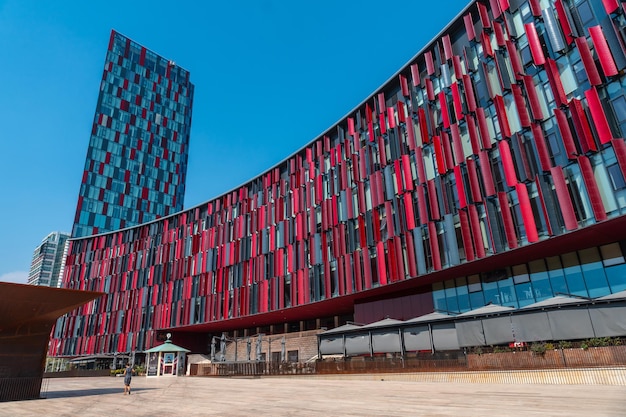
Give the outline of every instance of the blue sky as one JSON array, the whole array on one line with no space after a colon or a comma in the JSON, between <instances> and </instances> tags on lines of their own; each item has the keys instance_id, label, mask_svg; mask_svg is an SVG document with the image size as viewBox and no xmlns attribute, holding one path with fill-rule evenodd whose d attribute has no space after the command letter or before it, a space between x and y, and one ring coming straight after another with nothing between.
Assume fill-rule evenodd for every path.
<instances>
[{"instance_id":1,"label":"blue sky","mask_svg":"<svg viewBox=\"0 0 626 417\"><path fill-rule=\"evenodd\" d=\"M468 4L468 0L386 2L365 0L281 1L277 0L183 1L68 1L0 0L0 127L0 281L25 282L34 248L52 231L70 231L72 224L110 31L114 29L189 70L195 89L185 207L192 207L224 193L258 175L310 142L364 100L408 61Z\"/></svg>"}]
</instances>

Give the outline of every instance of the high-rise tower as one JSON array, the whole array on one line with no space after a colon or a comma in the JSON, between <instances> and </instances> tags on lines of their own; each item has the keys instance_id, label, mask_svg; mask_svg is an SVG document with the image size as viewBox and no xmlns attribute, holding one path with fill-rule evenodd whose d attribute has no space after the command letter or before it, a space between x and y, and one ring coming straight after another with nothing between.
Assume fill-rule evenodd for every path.
<instances>
[{"instance_id":1,"label":"high-rise tower","mask_svg":"<svg viewBox=\"0 0 626 417\"><path fill-rule=\"evenodd\" d=\"M118 229L146 222L182 210L184 195L194 87L189 78L189 72L113 30L110 37L79 195L71 237L81 237Z\"/></svg>"},{"instance_id":2,"label":"high-rise tower","mask_svg":"<svg viewBox=\"0 0 626 417\"><path fill-rule=\"evenodd\" d=\"M28 284L55 287L60 287L64 265L64 260L66 255L68 234L60 232L52 232L43 239L41 244L34 250L28 278Z\"/></svg>"}]
</instances>

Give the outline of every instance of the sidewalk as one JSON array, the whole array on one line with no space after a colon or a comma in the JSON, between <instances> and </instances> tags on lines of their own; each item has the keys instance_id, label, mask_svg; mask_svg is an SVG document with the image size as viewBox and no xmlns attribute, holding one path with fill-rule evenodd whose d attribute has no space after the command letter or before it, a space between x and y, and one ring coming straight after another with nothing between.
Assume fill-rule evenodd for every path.
<instances>
[{"instance_id":1,"label":"sidewalk","mask_svg":"<svg viewBox=\"0 0 626 417\"><path fill-rule=\"evenodd\" d=\"M123 395L123 379L110 377L49 379L44 381L47 386L46 399L0 403L0 416L69 416L114 416L118 417L161 416L387 416L552 416L626 416L626 396L624 386L588 385L488 384L387 381L382 374L379 380L348 380L299 377L237 378L184 377L156 378L134 377L132 383L132 395Z\"/></svg>"}]
</instances>

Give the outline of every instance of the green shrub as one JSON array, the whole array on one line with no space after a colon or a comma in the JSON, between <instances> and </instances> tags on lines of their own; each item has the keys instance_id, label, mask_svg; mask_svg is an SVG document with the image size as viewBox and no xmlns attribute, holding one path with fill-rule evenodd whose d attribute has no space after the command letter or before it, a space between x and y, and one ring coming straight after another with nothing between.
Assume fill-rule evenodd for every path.
<instances>
[{"instance_id":1,"label":"green shrub","mask_svg":"<svg viewBox=\"0 0 626 417\"><path fill-rule=\"evenodd\" d=\"M536 355L538 355L543 356L547 350L546 345L545 343L533 343L530 348L532 352Z\"/></svg>"},{"instance_id":2,"label":"green shrub","mask_svg":"<svg viewBox=\"0 0 626 417\"><path fill-rule=\"evenodd\" d=\"M558 343L558 347L561 349L567 349L572 347L572 343L569 341L559 341Z\"/></svg>"},{"instance_id":3,"label":"green shrub","mask_svg":"<svg viewBox=\"0 0 626 417\"><path fill-rule=\"evenodd\" d=\"M554 350L555 348L554 344L549 342L548 342L546 343L545 344L545 350Z\"/></svg>"},{"instance_id":4,"label":"green shrub","mask_svg":"<svg viewBox=\"0 0 626 417\"><path fill-rule=\"evenodd\" d=\"M512 349L507 346L494 346L493 348L493 352L496 353L501 353L510 352L511 350Z\"/></svg>"}]
</instances>

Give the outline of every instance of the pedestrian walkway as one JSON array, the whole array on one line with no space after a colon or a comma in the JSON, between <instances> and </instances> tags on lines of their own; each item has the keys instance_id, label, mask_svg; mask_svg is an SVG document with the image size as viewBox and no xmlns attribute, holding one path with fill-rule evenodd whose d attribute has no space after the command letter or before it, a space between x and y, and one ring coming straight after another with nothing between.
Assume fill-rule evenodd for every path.
<instances>
[{"instance_id":1,"label":"pedestrian walkway","mask_svg":"<svg viewBox=\"0 0 626 417\"><path fill-rule=\"evenodd\" d=\"M343 379L298 377L229 378L190 377L132 378L132 395L123 395L123 378L106 377L86 378L63 378L46 380L46 399L0 403L0 416L20 417L51 416L109 417L186 416L373 416L496 416L500 417L513 416L571 417L580 416L626 416L626 396L624 386L588 385L490 384L432 382L389 381L381 373L380 378L341 380Z\"/></svg>"}]
</instances>

